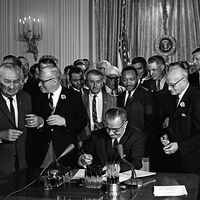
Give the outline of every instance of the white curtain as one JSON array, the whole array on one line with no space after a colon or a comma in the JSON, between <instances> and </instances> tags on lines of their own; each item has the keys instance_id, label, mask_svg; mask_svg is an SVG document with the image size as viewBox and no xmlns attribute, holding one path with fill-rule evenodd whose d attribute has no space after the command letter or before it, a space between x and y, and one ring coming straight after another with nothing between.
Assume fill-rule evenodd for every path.
<instances>
[{"instance_id":1,"label":"white curtain","mask_svg":"<svg viewBox=\"0 0 200 200\"><path fill-rule=\"evenodd\" d=\"M59 61L59 65L61 69L70 64L76 59L81 58L87 58L92 62L90 63L96 62L96 55L94 45L95 45L94 22L94 16L93 9L94 5L93 0L28 0L0 0L0 25L1 29L0 36L0 47L1 45L0 57L1 61L4 55L12 54L17 56L22 55L27 57L30 63L34 65L33 55L29 53L26 53L27 47L25 42L18 42L17 23L20 18L31 16L32 17L41 19L43 23L43 36L42 40L38 42L39 57L49 54L54 55Z\"/></svg>"}]
</instances>

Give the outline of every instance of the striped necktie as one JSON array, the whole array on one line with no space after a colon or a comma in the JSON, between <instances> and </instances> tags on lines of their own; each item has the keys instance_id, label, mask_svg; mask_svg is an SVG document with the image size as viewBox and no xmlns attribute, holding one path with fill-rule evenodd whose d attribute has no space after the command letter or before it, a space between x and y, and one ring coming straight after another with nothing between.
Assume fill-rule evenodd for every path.
<instances>
[{"instance_id":1,"label":"striped necktie","mask_svg":"<svg viewBox=\"0 0 200 200\"><path fill-rule=\"evenodd\" d=\"M94 130L97 130L97 122L98 124L97 116L96 103L96 99L97 95L95 95L93 96L92 107L92 116L94 124Z\"/></svg>"}]
</instances>

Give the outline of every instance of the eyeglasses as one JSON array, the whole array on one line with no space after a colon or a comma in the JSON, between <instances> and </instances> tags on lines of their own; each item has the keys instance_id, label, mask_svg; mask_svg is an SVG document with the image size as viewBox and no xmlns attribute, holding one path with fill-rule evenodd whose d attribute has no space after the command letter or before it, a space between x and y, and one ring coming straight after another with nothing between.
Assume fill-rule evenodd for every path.
<instances>
[{"instance_id":1,"label":"eyeglasses","mask_svg":"<svg viewBox=\"0 0 200 200\"><path fill-rule=\"evenodd\" d=\"M38 79L40 83L41 82L44 86L45 83L49 81L55 79L53 78L49 78L51 79L44 80Z\"/></svg>"},{"instance_id":2,"label":"eyeglasses","mask_svg":"<svg viewBox=\"0 0 200 200\"><path fill-rule=\"evenodd\" d=\"M118 133L127 121L126 121L118 128L111 128L106 125L107 132L110 132L111 131L116 134Z\"/></svg>"},{"instance_id":3,"label":"eyeglasses","mask_svg":"<svg viewBox=\"0 0 200 200\"><path fill-rule=\"evenodd\" d=\"M177 81L178 82L172 83L167 83L168 87L174 88L182 79L183 81L183 76L182 78Z\"/></svg>"}]
</instances>

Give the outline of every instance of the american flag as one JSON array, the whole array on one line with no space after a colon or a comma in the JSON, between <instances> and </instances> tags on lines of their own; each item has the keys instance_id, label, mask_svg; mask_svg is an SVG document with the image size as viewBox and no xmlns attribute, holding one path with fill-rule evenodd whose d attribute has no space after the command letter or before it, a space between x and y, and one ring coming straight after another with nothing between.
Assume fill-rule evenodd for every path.
<instances>
[{"instance_id":1,"label":"american flag","mask_svg":"<svg viewBox=\"0 0 200 200\"><path fill-rule=\"evenodd\" d=\"M119 36L119 43L118 60L118 68L122 70L129 62L130 61L129 56L128 39L127 34L125 20L125 8L126 0L123 0L122 7L122 15L121 19L122 23L121 24L121 28L120 28L121 30Z\"/></svg>"}]
</instances>

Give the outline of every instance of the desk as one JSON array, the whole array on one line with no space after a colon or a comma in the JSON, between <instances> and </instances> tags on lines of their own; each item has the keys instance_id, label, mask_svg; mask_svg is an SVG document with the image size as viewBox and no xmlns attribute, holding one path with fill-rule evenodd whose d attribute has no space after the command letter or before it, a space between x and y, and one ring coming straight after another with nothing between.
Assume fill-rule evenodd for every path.
<instances>
[{"instance_id":1,"label":"desk","mask_svg":"<svg viewBox=\"0 0 200 200\"><path fill-rule=\"evenodd\" d=\"M158 173L150 177L141 178L144 184L138 191L137 195L134 199L137 200L154 200L152 199L161 200L197 200L198 191L199 183L199 176L192 174L180 174L162 173ZM125 200L132 199L135 193L135 189L132 186L126 189L122 190L121 195L116 198L109 198L106 194L99 190L84 189L77 185L77 183L71 183L71 187L66 182L65 186L63 185L58 188L49 191L45 191L40 183L36 183L21 192L9 197L9 200L42 200L54 199L55 200L69 200L76 199L91 200L116 199ZM29 174L26 170L20 173L13 176L5 183L0 184L0 198L7 194L23 187L28 183L29 183L35 178ZM154 185L185 185L189 196L181 197L154 197L152 189Z\"/></svg>"}]
</instances>

